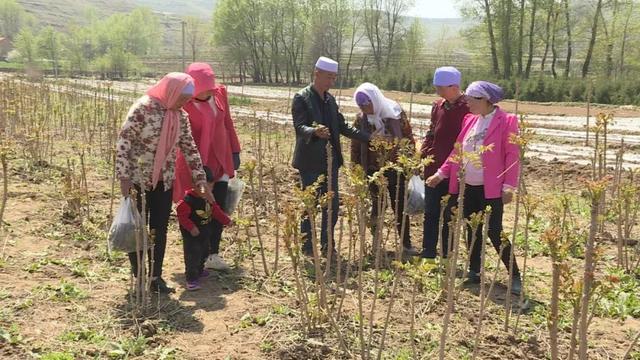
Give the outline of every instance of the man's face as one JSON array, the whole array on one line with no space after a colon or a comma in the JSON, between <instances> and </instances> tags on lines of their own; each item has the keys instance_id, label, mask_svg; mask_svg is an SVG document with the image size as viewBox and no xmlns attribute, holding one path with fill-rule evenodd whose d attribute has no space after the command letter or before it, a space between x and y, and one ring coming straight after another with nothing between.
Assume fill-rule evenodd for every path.
<instances>
[{"instance_id":1,"label":"man's face","mask_svg":"<svg viewBox=\"0 0 640 360\"><path fill-rule=\"evenodd\" d=\"M328 90L334 87L336 82L337 74L335 73L329 72L322 70L316 69L315 72L314 83L317 87L321 89Z\"/></svg>"},{"instance_id":2,"label":"man's face","mask_svg":"<svg viewBox=\"0 0 640 360\"><path fill-rule=\"evenodd\" d=\"M455 85L451 85L447 86L435 86L436 92L440 97L447 99L449 99L453 97L458 94L459 90L458 91L459 87Z\"/></svg>"}]
</instances>

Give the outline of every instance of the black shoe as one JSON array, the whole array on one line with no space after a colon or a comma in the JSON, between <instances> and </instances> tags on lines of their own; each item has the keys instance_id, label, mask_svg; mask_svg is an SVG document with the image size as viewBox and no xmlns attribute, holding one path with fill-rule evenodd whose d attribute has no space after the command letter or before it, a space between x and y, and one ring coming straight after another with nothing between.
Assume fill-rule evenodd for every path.
<instances>
[{"instance_id":1,"label":"black shoe","mask_svg":"<svg viewBox=\"0 0 640 360\"><path fill-rule=\"evenodd\" d=\"M303 246L302 248L302 252L305 256L309 257L313 257L313 249L311 247Z\"/></svg>"},{"instance_id":2,"label":"black shoe","mask_svg":"<svg viewBox=\"0 0 640 360\"><path fill-rule=\"evenodd\" d=\"M407 246L403 246L403 253L404 255L409 257L416 256L420 256L421 254L421 253L418 249L411 245Z\"/></svg>"},{"instance_id":3,"label":"black shoe","mask_svg":"<svg viewBox=\"0 0 640 360\"><path fill-rule=\"evenodd\" d=\"M150 287L152 292L154 292L162 294L167 294L174 293L175 289L168 286L164 280L160 277L157 278L151 281Z\"/></svg>"},{"instance_id":4,"label":"black shoe","mask_svg":"<svg viewBox=\"0 0 640 360\"><path fill-rule=\"evenodd\" d=\"M467 275L467 279L463 282L463 284L468 285L480 284L481 280L480 274L470 270Z\"/></svg>"}]
</instances>

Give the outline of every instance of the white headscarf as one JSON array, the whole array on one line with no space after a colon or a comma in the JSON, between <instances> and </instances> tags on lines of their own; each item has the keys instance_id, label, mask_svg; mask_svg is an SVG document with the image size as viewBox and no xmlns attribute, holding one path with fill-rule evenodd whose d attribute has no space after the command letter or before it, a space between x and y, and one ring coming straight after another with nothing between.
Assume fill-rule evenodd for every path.
<instances>
[{"instance_id":1,"label":"white headscarf","mask_svg":"<svg viewBox=\"0 0 640 360\"><path fill-rule=\"evenodd\" d=\"M373 105L373 114L367 114L367 118L369 123L375 126L376 131L384 131L384 126L383 119L391 118L394 119L400 119L402 110L398 103L385 97L381 91L376 85L367 82L360 85L354 93L354 101L357 105L356 96L359 93L365 93Z\"/></svg>"}]
</instances>

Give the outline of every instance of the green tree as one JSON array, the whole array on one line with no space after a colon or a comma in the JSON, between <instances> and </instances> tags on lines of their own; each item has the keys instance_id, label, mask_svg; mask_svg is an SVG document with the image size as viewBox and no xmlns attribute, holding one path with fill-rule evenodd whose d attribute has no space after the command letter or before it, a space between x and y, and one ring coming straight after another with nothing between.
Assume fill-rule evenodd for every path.
<instances>
[{"instance_id":1,"label":"green tree","mask_svg":"<svg viewBox=\"0 0 640 360\"><path fill-rule=\"evenodd\" d=\"M78 72L84 72L88 70L89 63L95 58L94 46L91 34L84 28L76 26L72 26L69 30L67 35L62 38L62 42L63 50L62 55L67 64L69 73L74 74Z\"/></svg>"},{"instance_id":2,"label":"green tree","mask_svg":"<svg viewBox=\"0 0 640 360\"><path fill-rule=\"evenodd\" d=\"M191 57L193 62L195 62L197 57L198 53L201 49L206 43L206 24L201 18L193 16L189 16L184 19L185 25L185 37L186 43L189 47L191 51Z\"/></svg>"},{"instance_id":3,"label":"green tree","mask_svg":"<svg viewBox=\"0 0 640 360\"><path fill-rule=\"evenodd\" d=\"M58 75L58 65L60 56L61 48L61 38L60 34L55 31L51 26L49 26L42 29L39 33L37 37L37 42L38 54L43 58L51 62L55 77L59 76Z\"/></svg>"},{"instance_id":4,"label":"green tree","mask_svg":"<svg viewBox=\"0 0 640 360\"><path fill-rule=\"evenodd\" d=\"M37 49L38 49L36 36L35 36L30 28L23 28L17 35L14 42L16 50L19 52L19 57L21 61L27 64L32 64L35 62L37 55Z\"/></svg>"},{"instance_id":5,"label":"green tree","mask_svg":"<svg viewBox=\"0 0 640 360\"><path fill-rule=\"evenodd\" d=\"M267 78L265 63L268 55L267 46L267 36L263 16L265 8L264 1L256 0L223 0L218 3L214 13L213 21L214 29L214 41L218 46L235 49L231 54L242 55L243 59L234 59L250 64L251 76L254 82L265 82ZM236 51L243 48L247 51Z\"/></svg>"}]
</instances>

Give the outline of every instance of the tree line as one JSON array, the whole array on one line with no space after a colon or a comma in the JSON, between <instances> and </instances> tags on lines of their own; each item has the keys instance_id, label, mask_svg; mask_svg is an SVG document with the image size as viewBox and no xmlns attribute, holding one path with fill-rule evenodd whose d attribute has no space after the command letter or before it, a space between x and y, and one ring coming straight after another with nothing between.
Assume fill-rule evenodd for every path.
<instances>
[{"instance_id":1,"label":"tree line","mask_svg":"<svg viewBox=\"0 0 640 360\"><path fill-rule=\"evenodd\" d=\"M159 24L158 17L147 8L138 8L127 14L115 14L106 18L101 18L95 14L88 14L89 18L85 25L70 24L63 30L36 23L31 15L27 14L15 0L0 0L0 30L2 35L8 37L13 43L15 50L9 54L9 60L21 61L27 68L50 68L56 76L63 71L69 74L80 74L90 71L102 72L112 77L123 78L141 69L140 57L157 54L162 34L158 32Z\"/></svg>"}]
</instances>

